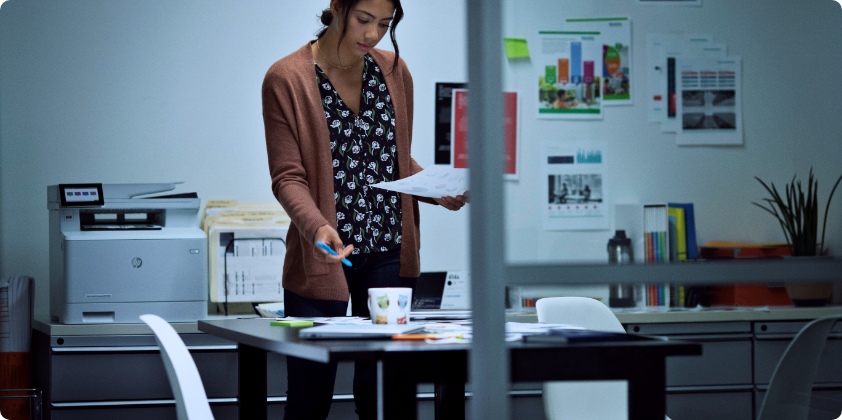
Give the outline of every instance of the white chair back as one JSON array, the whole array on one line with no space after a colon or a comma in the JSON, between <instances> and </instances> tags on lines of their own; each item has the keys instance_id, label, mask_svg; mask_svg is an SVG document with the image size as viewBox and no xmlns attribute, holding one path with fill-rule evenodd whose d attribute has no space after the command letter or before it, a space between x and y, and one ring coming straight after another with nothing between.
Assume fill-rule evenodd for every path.
<instances>
[{"instance_id":1,"label":"white chair back","mask_svg":"<svg viewBox=\"0 0 842 420\"><path fill-rule=\"evenodd\" d=\"M154 333L159 347L172 391L176 400L177 420L213 420L213 415L211 411L202 381L194 361L184 343L173 328L168 322L156 315L146 314L139 318L150 327Z\"/></svg>"},{"instance_id":2,"label":"white chair back","mask_svg":"<svg viewBox=\"0 0 842 420\"><path fill-rule=\"evenodd\" d=\"M758 415L758 420L807 420L810 410L813 383L826 342L828 334L835 323L842 318L839 314L827 317L820 318L806 324L793 339L782 356L773 374Z\"/></svg>"},{"instance_id":3,"label":"white chair back","mask_svg":"<svg viewBox=\"0 0 842 420\"><path fill-rule=\"evenodd\" d=\"M538 321L542 323L553 323L577 325L591 330L611 332L625 332L624 328L611 310L604 304L594 299L582 297L560 297L539 299L536 303Z\"/></svg>"},{"instance_id":4,"label":"white chair back","mask_svg":"<svg viewBox=\"0 0 842 420\"><path fill-rule=\"evenodd\" d=\"M548 420L569 419L595 420L612 419L628 419L628 386L626 381L577 381L575 382L545 382L543 388L543 396L545 415ZM610 309L602 303L594 299L581 297L540 298L536 303L538 321L542 323L567 324L577 325L591 330L611 332L625 332L622 325Z\"/></svg>"}]
</instances>

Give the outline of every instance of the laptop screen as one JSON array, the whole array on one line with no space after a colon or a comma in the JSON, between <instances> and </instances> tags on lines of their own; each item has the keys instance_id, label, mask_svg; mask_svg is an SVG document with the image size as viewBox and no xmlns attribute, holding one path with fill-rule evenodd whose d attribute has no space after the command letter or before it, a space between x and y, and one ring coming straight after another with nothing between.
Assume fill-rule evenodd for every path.
<instances>
[{"instance_id":1,"label":"laptop screen","mask_svg":"<svg viewBox=\"0 0 842 420\"><path fill-rule=\"evenodd\" d=\"M429 272L425 273L421 273L417 280L413 298L413 302L411 308L413 311L418 310L436 310L440 309L447 273L448 272Z\"/></svg>"}]
</instances>

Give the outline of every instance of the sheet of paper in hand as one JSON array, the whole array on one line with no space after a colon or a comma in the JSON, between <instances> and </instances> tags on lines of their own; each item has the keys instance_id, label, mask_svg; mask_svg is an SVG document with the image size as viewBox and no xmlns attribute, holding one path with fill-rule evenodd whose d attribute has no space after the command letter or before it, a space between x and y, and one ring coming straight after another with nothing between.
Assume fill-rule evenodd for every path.
<instances>
[{"instance_id":1,"label":"sheet of paper in hand","mask_svg":"<svg viewBox=\"0 0 842 420\"><path fill-rule=\"evenodd\" d=\"M412 195L434 198L439 198L447 196L456 196L462 194L468 190L468 169L456 169L448 167L434 167L425 169L418 173L409 177L395 181L378 183L369 186Z\"/></svg>"}]
</instances>

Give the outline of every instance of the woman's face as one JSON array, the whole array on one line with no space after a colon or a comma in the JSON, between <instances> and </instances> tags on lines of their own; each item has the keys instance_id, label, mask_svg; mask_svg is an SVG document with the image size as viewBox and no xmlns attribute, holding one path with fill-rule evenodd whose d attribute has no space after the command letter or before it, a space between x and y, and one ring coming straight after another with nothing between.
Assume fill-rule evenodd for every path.
<instances>
[{"instance_id":1,"label":"woman's face","mask_svg":"<svg viewBox=\"0 0 842 420\"><path fill-rule=\"evenodd\" d=\"M390 0L361 0L348 12L347 27L346 35L342 42L342 48L356 56L362 56L375 47L389 30L395 8ZM334 10L335 15L338 19L340 32L344 16Z\"/></svg>"}]
</instances>

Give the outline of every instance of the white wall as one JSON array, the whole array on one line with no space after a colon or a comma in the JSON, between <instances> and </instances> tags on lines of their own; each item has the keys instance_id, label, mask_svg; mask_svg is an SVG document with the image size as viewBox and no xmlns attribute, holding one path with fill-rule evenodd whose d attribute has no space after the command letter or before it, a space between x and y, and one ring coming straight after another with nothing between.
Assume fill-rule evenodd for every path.
<instances>
[{"instance_id":1,"label":"white wall","mask_svg":"<svg viewBox=\"0 0 842 420\"><path fill-rule=\"evenodd\" d=\"M317 16L329 1L225 0L180 1L78 0L69 1L11 0L0 7L0 236L0 275L29 274L36 279L36 316L45 319L48 312L48 235L46 185L81 182L124 183L185 181L175 192L197 192L202 200L235 198L243 202L273 202L261 115L260 88L264 74L273 62L303 46L320 27ZM413 155L422 166L433 165L433 98L435 81L465 81L464 5L462 1L404 1L406 19L398 26L398 43L413 75L416 89ZM422 271L466 269L466 211L455 213L422 204ZM435 31L428 31L430 22L441 26ZM380 46L392 48L387 38Z\"/></svg>"},{"instance_id":2,"label":"white wall","mask_svg":"<svg viewBox=\"0 0 842 420\"><path fill-rule=\"evenodd\" d=\"M196 191L203 200L235 198L243 202L272 202L263 134L259 91L264 72L273 62L303 45L319 27L315 16L329 1L253 0L147 1L111 0L9 0L0 8L0 275L27 274L36 277L36 314L45 318L48 308L46 185L62 182L143 182L186 181L177 191ZM773 219L749 203L765 195L753 175L781 184L814 166L825 199L832 180L842 173L842 145L835 136L842 128L839 112L842 23L842 10L831 0L704 0L701 8L639 6L635 0L506 0L505 36L528 38L534 55L537 30L557 30L565 18L629 16L633 23L633 77L639 92L645 89L646 36L647 32L712 33L718 42L727 42L730 54L743 56L744 147L681 148L655 124L648 124L642 95L633 107L609 108L600 122L537 121L531 105L523 111L521 180L507 183L507 256L510 261L604 260L608 232L545 232L541 229L540 142L547 140L603 140L608 143L610 188L615 201L694 201L700 242L715 240L783 241L783 236ZM433 87L435 82L467 80L464 1L404 0L406 17L398 29L399 46L414 76L416 91L413 155L423 167L433 164ZM467 211L454 213L422 204L422 271L467 269ZM525 104L533 104L536 69L528 62L504 62L507 88L521 90ZM842 244L842 191L838 191L828 224L828 243Z\"/></svg>"},{"instance_id":3,"label":"white wall","mask_svg":"<svg viewBox=\"0 0 842 420\"><path fill-rule=\"evenodd\" d=\"M523 93L521 182L507 184L507 260L523 262L584 260L607 261L606 244L614 231L566 232L543 232L541 218L546 193L541 185L541 141L599 140L606 142L608 166L606 182L615 203L694 202L699 243L712 240L783 242L784 237L775 219L750 203L768 196L754 176L781 186L797 174L806 181L811 164L819 179L820 199L826 201L834 180L842 173L842 144L837 133L842 132L842 120L839 116L842 79L837 75L842 66L842 11L836 2L820 0L703 0L702 7L640 5L636 0L507 0L504 36L527 38L533 58L539 54L538 30L559 30L565 18L631 17L632 24L632 77L637 93L632 107L605 107L603 121L559 121L537 120L535 79L541 72L529 61L505 61L506 87ZM645 105L647 38L649 32L683 34L710 33L716 42L727 42L730 55L742 56L744 145L739 147L677 147L674 134L661 133L659 124L648 123ZM842 187L831 206L827 229L827 242L839 249L842 244Z\"/></svg>"}]
</instances>

